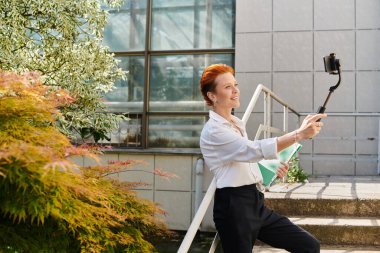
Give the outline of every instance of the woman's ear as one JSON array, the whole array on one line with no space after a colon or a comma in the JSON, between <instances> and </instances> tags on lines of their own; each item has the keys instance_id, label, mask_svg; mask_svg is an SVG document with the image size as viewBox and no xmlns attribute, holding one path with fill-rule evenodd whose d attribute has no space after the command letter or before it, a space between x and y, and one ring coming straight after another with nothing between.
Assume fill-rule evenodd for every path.
<instances>
[{"instance_id":1,"label":"woman's ear","mask_svg":"<svg viewBox=\"0 0 380 253\"><path fill-rule=\"evenodd\" d=\"M211 92L207 92L207 96L210 100L214 102L216 98L214 94Z\"/></svg>"}]
</instances>

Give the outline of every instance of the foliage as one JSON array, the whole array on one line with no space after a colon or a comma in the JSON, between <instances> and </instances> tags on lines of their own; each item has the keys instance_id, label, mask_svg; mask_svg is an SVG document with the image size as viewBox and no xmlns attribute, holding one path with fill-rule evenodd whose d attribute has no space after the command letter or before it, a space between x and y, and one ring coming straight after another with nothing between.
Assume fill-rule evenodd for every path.
<instances>
[{"instance_id":1,"label":"foliage","mask_svg":"<svg viewBox=\"0 0 380 253\"><path fill-rule=\"evenodd\" d=\"M107 175L125 170L137 163L130 161L86 168L81 168L69 161L68 157L86 155L96 159L96 154L85 148L72 146L66 136L57 131L53 124L58 112L57 107L69 104L73 100L62 89L53 90L37 81L35 74L18 75L0 71L0 252L154 252L153 246L145 238L149 235L157 235L166 233L167 229L157 215L165 214L154 203L137 198L131 188L135 184L118 182Z\"/></svg>"},{"instance_id":2,"label":"foliage","mask_svg":"<svg viewBox=\"0 0 380 253\"><path fill-rule=\"evenodd\" d=\"M60 86L69 92L71 96L75 98L75 102L66 105L61 109L62 113L59 119L61 131L73 138L79 135L83 138L93 137L96 141L107 138L106 136L124 117L106 113L106 109L102 102L103 95L112 89L115 80L126 77L123 71L117 67L117 63L106 47L102 46L102 38L108 12L101 8L101 3L113 6L119 5L122 0L112 0L106 1L90 0L63 1L59 0L0 0L0 69L14 71L20 73L28 71L37 71L41 73L43 83L52 87Z\"/></svg>"},{"instance_id":3,"label":"foliage","mask_svg":"<svg viewBox=\"0 0 380 253\"><path fill-rule=\"evenodd\" d=\"M309 176L306 173L300 166L299 162L299 158L295 157L293 157L290 162L290 166L287 175L287 182L290 183L302 182L307 182Z\"/></svg>"}]
</instances>

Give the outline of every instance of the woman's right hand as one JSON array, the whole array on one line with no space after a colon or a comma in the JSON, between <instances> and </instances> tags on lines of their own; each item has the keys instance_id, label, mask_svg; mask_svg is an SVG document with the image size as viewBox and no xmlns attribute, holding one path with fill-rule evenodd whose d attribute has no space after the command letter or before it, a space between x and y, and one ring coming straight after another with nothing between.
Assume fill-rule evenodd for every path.
<instances>
[{"instance_id":1,"label":"woman's right hand","mask_svg":"<svg viewBox=\"0 0 380 253\"><path fill-rule=\"evenodd\" d=\"M315 114L311 115L307 115L305 119L303 121L300 127L297 131L297 137L300 139L304 139L304 140L312 138L318 134L324 124L323 122L317 122L317 120L328 117L327 116L327 114Z\"/></svg>"}]
</instances>

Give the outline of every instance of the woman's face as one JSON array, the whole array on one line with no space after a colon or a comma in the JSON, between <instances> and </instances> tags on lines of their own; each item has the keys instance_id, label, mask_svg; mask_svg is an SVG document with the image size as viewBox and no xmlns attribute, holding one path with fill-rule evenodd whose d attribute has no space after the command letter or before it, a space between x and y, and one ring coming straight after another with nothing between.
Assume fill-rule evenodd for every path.
<instances>
[{"instance_id":1,"label":"woman's face","mask_svg":"<svg viewBox=\"0 0 380 253\"><path fill-rule=\"evenodd\" d=\"M215 79L216 86L214 92L210 92L209 97L213 101L214 107L221 107L230 109L234 108L238 108L240 106L240 102L239 98L240 94L240 90L238 88L238 84L236 80L232 74L228 72L220 75Z\"/></svg>"}]
</instances>

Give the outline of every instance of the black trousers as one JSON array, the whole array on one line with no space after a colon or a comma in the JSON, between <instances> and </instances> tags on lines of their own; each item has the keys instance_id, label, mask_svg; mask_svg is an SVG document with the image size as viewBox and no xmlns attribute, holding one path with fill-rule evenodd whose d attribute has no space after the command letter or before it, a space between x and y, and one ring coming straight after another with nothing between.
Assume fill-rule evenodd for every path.
<instances>
[{"instance_id":1,"label":"black trousers","mask_svg":"<svg viewBox=\"0 0 380 253\"><path fill-rule=\"evenodd\" d=\"M293 223L287 218L272 211L264 206L264 194L257 190L256 185L245 185L247 186L222 188L216 190L214 202L214 219L215 225L221 240L224 253L251 253L256 239L257 239L273 247L284 249L290 252L302 253L311 252L309 253L320 252L320 244L318 240L309 233Z\"/></svg>"}]
</instances>

